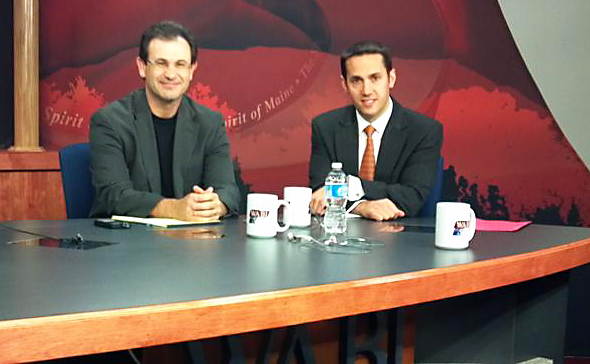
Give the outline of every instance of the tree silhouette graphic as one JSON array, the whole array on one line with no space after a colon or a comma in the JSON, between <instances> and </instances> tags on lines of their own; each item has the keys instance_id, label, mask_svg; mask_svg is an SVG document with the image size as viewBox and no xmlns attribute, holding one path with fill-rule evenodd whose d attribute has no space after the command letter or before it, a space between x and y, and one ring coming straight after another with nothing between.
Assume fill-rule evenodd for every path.
<instances>
[{"instance_id":1,"label":"tree silhouette graphic","mask_svg":"<svg viewBox=\"0 0 590 364\"><path fill-rule=\"evenodd\" d=\"M557 225L584 226L584 222L582 218L578 207L575 201L570 204L566 219L563 218L561 212L568 208L564 203L556 204L550 204L543 207L537 207L534 212L528 212L524 211L511 215L506 197L502 195L500 186L494 185L487 185L487 195L480 194L478 183L470 183L466 177L459 175L452 164L449 168L444 170L442 201L455 201L469 203L476 214L478 218L496 220L506 220L510 219L523 220L530 220L535 223Z\"/></svg>"}]
</instances>

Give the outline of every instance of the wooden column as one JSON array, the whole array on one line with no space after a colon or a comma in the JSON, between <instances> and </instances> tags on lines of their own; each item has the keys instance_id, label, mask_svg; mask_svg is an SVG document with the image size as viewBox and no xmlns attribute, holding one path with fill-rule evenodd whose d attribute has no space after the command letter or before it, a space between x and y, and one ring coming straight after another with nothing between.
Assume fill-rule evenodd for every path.
<instances>
[{"instance_id":1,"label":"wooden column","mask_svg":"<svg viewBox=\"0 0 590 364\"><path fill-rule=\"evenodd\" d=\"M14 118L14 146L9 150L14 151L41 151L39 144L39 18L38 14L39 0L14 0L14 91Z\"/></svg>"}]
</instances>

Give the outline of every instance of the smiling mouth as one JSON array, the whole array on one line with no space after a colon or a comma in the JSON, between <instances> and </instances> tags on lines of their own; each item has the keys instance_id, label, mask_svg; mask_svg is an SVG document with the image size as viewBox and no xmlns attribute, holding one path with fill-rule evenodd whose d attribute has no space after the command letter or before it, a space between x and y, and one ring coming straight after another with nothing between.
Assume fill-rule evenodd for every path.
<instances>
[{"instance_id":1,"label":"smiling mouth","mask_svg":"<svg viewBox=\"0 0 590 364\"><path fill-rule=\"evenodd\" d=\"M162 87L167 88L165 89L170 89L178 87L180 85L177 83L161 83Z\"/></svg>"}]
</instances>

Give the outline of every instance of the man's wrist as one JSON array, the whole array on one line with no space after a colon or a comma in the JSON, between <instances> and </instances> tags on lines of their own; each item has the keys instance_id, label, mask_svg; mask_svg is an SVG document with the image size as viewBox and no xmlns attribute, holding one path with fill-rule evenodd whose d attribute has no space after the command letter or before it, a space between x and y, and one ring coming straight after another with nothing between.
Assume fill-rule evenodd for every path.
<instances>
[{"instance_id":1,"label":"man's wrist","mask_svg":"<svg viewBox=\"0 0 590 364\"><path fill-rule=\"evenodd\" d=\"M169 218L173 218L174 216L175 205L177 201L176 199L163 198L158 202L150 212L150 216L154 217Z\"/></svg>"},{"instance_id":2,"label":"man's wrist","mask_svg":"<svg viewBox=\"0 0 590 364\"><path fill-rule=\"evenodd\" d=\"M356 176L350 175L348 177L348 200L351 201L356 201L360 199L365 195L364 190L362 186L362 182L361 179Z\"/></svg>"},{"instance_id":3,"label":"man's wrist","mask_svg":"<svg viewBox=\"0 0 590 364\"><path fill-rule=\"evenodd\" d=\"M367 200L361 199L363 200L358 200L354 202L353 203L347 210L347 213L353 213L361 215L357 211L353 211L363 202Z\"/></svg>"},{"instance_id":4,"label":"man's wrist","mask_svg":"<svg viewBox=\"0 0 590 364\"><path fill-rule=\"evenodd\" d=\"M220 219L221 219L230 213L230 211L227 207L224 202L220 200L219 202L220 204L220 213L218 217Z\"/></svg>"}]
</instances>

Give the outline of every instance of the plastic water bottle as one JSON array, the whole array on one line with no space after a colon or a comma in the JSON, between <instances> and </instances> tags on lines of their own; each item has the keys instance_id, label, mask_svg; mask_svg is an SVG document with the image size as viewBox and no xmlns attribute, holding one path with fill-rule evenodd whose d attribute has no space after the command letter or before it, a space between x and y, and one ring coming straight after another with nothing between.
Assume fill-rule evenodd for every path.
<instances>
[{"instance_id":1,"label":"plastic water bottle","mask_svg":"<svg viewBox=\"0 0 590 364\"><path fill-rule=\"evenodd\" d=\"M348 193L348 178L342 169L342 163L338 162L333 162L331 166L332 169L326 178L325 183L326 212L324 218L324 226L326 234L344 234L346 231L346 205Z\"/></svg>"}]
</instances>

